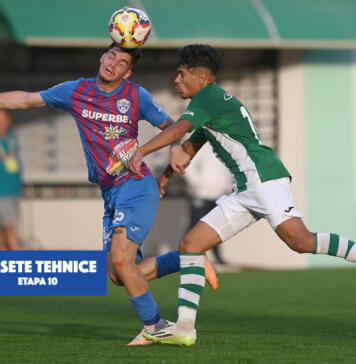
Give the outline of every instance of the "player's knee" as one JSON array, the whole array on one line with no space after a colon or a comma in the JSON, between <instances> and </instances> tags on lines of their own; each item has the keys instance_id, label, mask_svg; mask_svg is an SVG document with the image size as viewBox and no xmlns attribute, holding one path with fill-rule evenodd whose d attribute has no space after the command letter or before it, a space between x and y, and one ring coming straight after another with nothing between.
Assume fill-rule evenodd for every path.
<instances>
[{"instance_id":1,"label":"player's knee","mask_svg":"<svg viewBox=\"0 0 356 364\"><path fill-rule=\"evenodd\" d=\"M124 255L118 254L114 254L116 255L112 255L111 259L111 263L114 268L116 272L120 272L124 270L126 265L127 265L127 260Z\"/></svg>"},{"instance_id":2,"label":"player's knee","mask_svg":"<svg viewBox=\"0 0 356 364\"><path fill-rule=\"evenodd\" d=\"M180 241L179 246L179 251L185 253L189 252L189 245L187 241L183 238L184 239Z\"/></svg>"}]
</instances>

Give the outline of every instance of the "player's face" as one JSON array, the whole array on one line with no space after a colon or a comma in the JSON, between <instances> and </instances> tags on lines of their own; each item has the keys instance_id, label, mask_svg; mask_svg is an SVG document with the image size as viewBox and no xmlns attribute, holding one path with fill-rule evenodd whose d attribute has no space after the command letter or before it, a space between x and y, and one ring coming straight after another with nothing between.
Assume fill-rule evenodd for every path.
<instances>
[{"instance_id":1,"label":"player's face","mask_svg":"<svg viewBox=\"0 0 356 364\"><path fill-rule=\"evenodd\" d=\"M99 75L102 81L109 83L114 83L130 77L131 73L131 55L125 52L123 52L117 47L113 47L107 52L102 55L100 62Z\"/></svg>"},{"instance_id":2,"label":"player's face","mask_svg":"<svg viewBox=\"0 0 356 364\"><path fill-rule=\"evenodd\" d=\"M183 99L191 98L205 86L202 82L200 75L200 70L197 68L188 68L182 65L178 69L178 74L174 81L178 92Z\"/></svg>"}]
</instances>

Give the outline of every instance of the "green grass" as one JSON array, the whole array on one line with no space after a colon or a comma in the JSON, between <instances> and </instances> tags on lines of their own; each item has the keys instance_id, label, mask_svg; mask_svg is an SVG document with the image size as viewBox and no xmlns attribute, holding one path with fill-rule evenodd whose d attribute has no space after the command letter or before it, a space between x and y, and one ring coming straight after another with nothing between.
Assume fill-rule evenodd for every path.
<instances>
[{"instance_id":1,"label":"green grass","mask_svg":"<svg viewBox=\"0 0 356 364\"><path fill-rule=\"evenodd\" d=\"M356 363L356 308L355 269L341 270L316 270L292 272L244 272L233 274L220 274L221 288L216 292L207 287L204 291L198 316L198 342L190 348L156 345L141 347L128 347L124 345L140 331L141 325L136 317L123 289L109 284L108 297L0 297L0 363L200 363ZM152 290L164 317L171 320L176 320L178 275L152 282Z\"/></svg>"}]
</instances>

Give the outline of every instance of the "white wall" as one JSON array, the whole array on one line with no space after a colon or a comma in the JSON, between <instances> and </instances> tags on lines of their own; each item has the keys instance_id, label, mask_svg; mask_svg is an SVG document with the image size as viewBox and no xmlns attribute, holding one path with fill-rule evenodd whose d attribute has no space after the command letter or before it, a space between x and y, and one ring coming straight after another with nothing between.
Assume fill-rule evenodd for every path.
<instances>
[{"instance_id":1,"label":"white wall","mask_svg":"<svg viewBox=\"0 0 356 364\"><path fill-rule=\"evenodd\" d=\"M24 245L24 249L45 250L98 250L102 249L102 226L103 204L102 200L83 200L79 199L73 200L48 200L43 199L39 200L23 200L21 203L20 235Z\"/></svg>"}]
</instances>

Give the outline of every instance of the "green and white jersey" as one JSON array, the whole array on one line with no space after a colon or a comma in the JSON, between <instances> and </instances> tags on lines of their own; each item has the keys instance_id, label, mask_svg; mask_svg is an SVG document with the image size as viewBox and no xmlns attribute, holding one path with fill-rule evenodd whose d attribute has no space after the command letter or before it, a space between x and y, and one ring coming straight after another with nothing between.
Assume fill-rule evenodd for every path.
<instances>
[{"instance_id":1,"label":"green and white jersey","mask_svg":"<svg viewBox=\"0 0 356 364\"><path fill-rule=\"evenodd\" d=\"M242 103L223 89L214 83L207 86L196 94L179 120L185 119L190 121L193 125L191 131L195 130L189 139L193 142L209 141L210 142L217 157L223 162L233 175L236 182L235 186L240 193L249 188L266 181L287 177L291 178L290 174L283 164L270 147L263 146L255 128L254 121Z\"/></svg>"}]
</instances>

